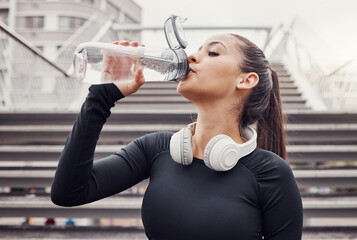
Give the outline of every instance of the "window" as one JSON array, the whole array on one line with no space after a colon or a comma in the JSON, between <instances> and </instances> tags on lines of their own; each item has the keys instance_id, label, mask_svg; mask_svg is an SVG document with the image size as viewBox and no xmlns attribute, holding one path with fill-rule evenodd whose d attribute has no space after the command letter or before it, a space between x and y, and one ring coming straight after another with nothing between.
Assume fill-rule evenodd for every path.
<instances>
[{"instance_id":1,"label":"window","mask_svg":"<svg viewBox=\"0 0 357 240\"><path fill-rule=\"evenodd\" d=\"M76 29L83 25L85 23L86 19L82 18L67 16L60 16L59 19L59 29Z\"/></svg>"},{"instance_id":2,"label":"window","mask_svg":"<svg viewBox=\"0 0 357 240\"><path fill-rule=\"evenodd\" d=\"M31 17L26 17L25 19L26 23L25 24L26 28L38 28L36 29L44 28L44 16L29 16Z\"/></svg>"},{"instance_id":3,"label":"window","mask_svg":"<svg viewBox=\"0 0 357 240\"><path fill-rule=\"evenodd\" d=\"M0 21L4 22L7 26L8 24L8 11L3 11L1 8L0 10Z\"/></svg>"},{"instance_id":4,"label":"window","mask_svg":"<svg viewBox=\"0 0 357 240\"><path fill-rule=\"evenodd\" d=\"M94 5L95 1L96 0L81 0L81 2L87 3L93 5Z\"/></svg>"}]
</instances>

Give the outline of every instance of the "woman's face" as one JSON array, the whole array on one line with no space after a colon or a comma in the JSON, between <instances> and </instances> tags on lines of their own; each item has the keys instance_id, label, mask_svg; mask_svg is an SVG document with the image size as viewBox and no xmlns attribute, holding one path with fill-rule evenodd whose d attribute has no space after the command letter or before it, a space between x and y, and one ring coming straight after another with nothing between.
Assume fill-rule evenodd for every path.
<instances>
[{"instance_id":1,"label":"woman's face","mask_svg":"<svg viewBox=\"0 0 357 240\"><path fill-rule=\"evenodd\" d=\"M197 52L189 56L189 63L191 71L187 77L179 82L177 89L180 94L193 102L214 100L227 98L227 99L232 97L236 90L236 85L240 72L239 66L241 61L241 55L237 47L237 41L234 36L226 34L220 34L211 37L201 46Z\"/></svg>"}]
</instances>

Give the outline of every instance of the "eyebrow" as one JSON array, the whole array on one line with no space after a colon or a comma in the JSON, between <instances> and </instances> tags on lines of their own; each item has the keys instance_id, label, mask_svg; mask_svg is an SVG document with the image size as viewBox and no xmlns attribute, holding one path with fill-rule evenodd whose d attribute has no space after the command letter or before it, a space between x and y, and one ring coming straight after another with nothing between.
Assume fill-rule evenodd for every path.
<instances>
[{"instance_id":1,"label":"eyebrow","mask_svg":"<svg viewBox=\"0 0 357 240\"><path fill-rule=\"evenodd\" d=\"M209 43L206 45L211 46L217 44L219 44L223 46L225 48L227 47L221 42L217 41L213 41ZM200 51L201 50L203 46L202 46L197 50Z\"/></svg>"}]
</instances>

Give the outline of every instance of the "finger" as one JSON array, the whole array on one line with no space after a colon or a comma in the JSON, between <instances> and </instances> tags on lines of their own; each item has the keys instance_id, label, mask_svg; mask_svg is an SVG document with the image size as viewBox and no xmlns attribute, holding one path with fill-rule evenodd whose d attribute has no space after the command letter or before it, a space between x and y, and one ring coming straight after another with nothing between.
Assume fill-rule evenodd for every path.
<instances>
[{"instance_id":1,"label":"finger","mask_svg":"<svg viewBox=\"0 0 357 240\"><path fill-rule=\"evenodd\" d=\"M142 64L139 58L137 58L133 60L134 70L134 72L138 70L137 69L141 68L142 66Z\"/></svg>"},{"instance_id":2,"label":"finger","mask_svg":"<svg viewBox=\"0 0 357 240\"><path fill-rule=\"evenodd\" d=\"M119 44L125 46L129 46L130 44L128 40L122 40L124 41L120 41Z\"/></svg>"},{"instance_id":3,"label":"finger","mask_svg":"<svg viewBox=\"0 0 357 240\"><path fill-rule=\"evenodd\" d=\"M130 46L135 47L136 47L140 44L136 41L132 41L131 43L130 41Z\"/></svg>"}]
</instances>

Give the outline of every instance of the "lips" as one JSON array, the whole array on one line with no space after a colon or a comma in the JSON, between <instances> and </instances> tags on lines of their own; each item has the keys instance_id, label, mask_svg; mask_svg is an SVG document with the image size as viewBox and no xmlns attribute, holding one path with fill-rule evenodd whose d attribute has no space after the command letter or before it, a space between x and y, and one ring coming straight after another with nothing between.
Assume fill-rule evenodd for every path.
<instances>
[{"instance_id":1,"label":"lips","mask_svg":"<svg viewBox=\"0 0 357 240\"><path fill-rule=\"evenodd\" d=\"M189 76L190 75L196 72L190 67L189 70L189 72L185 78L179 80L179 82L183 82L183 81L187 80L187 79Z\"/></svg>"}]
</instances>

